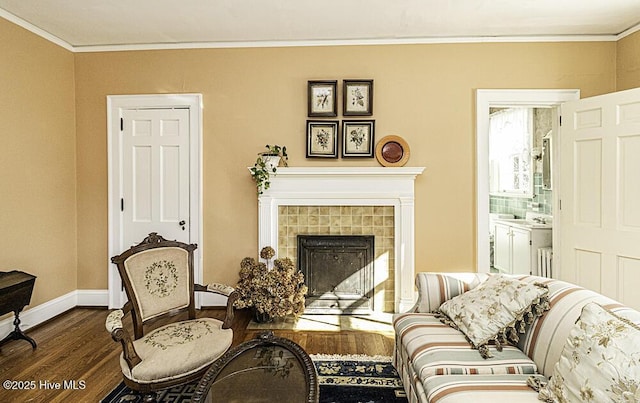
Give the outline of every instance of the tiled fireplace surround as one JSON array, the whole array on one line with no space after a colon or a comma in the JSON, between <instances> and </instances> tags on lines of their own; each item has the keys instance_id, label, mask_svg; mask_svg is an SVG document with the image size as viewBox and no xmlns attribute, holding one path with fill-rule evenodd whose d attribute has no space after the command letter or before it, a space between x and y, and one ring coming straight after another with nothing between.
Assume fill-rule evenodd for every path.
<instances>
[{"instance_id":1,"label":"tiled fireplace surround","mask_svg":"<svg viewBox=\"0 0 640 403\"><path fill-rule=\"evenodd\" d=\"M278 217L278 249L281 256L287 256L296 261L297 253L297 235L374 235L375 252L374 275L374 310L393 312L394 308L394 206L280 206Z\"/></svg>"},{"instance_id":2,"label":"tiled fireplace surround","mask_svg":"<svg viewBox=\"0 0 640 403\"><path fill-rule=\"evenodd\" d=\"M297 234L326 235L375 235L374 292L374 311L398 312L408 310L414 303L414 179L425 169L421 167L384 168L380 167L356 168L352 167L306 168L280 167L276 176L271 176L271 187L259 197L259 247L270 246L275 248L279 257L287 256L295 260L297 256Z\"/></svg>"}]
</instances>

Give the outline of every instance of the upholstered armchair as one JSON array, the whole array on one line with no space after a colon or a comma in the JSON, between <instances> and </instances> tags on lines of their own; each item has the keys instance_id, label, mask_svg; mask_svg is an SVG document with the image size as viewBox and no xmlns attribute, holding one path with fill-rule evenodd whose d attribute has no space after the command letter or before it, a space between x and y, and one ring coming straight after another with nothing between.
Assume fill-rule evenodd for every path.
<instances>
[{"instance_id":1,"label":"upholstered armchair","mask_svg":"<svg viewBox=\"0 0 640 403\"><path fill-rule=\"evenodd\" d=\"M232 287L219 284L202 285L194 284L193 255L198 245L166 240L156 233L152 233L139 244L111 259L116 264L129 300L123 308L111 312L106 319L106 327L114 340L121 343L123 352L119 358L125 384L132 389L147 394L146 399L154 401L155 391L199 379L216 359L223 355L232 344L233 335L231 327L234 315L233 304L238 295ZM228 297L225 321L210 318L196 318L194 291L219 293ZM145 332L145 323L170 313L174 314L180 310L187 310L188 320L173 322ZM131 315L133 326L133 338L126 329L122 320L127 313Z\"/></svg>"}]
</instances>

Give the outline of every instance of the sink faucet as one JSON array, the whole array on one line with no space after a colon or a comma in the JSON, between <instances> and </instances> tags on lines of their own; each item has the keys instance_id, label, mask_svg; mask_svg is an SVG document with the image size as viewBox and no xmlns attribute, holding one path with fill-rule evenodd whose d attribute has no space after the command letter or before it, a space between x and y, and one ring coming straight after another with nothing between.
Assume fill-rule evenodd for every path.
<instances>
[{"instance_id":1,"label":"sink faucet","mask_svg":"<svg viewBox=\"0 0 640 403\"><path fill-rule=\"evenodd\" d=\"M546 220L544 218L540 217L535 217L534 216L533 221L537 223L544 224L546 223Z\"/></svg>"}]
</instances>

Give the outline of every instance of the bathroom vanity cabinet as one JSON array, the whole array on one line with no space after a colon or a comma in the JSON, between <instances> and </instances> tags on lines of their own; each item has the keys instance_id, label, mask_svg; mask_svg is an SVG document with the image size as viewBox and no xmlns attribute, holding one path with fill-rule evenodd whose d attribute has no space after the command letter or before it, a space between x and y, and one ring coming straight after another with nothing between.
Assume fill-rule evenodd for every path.
<instances>
[{"instance_id":1,"label":"bathroom vanity cabinet","mask_svg":"<svg viewBox=\"0 0 640 403\"><path fill-rule=\"evenodd\" d=\"M502 273L513 274L537 275L537 252L538 248L552 246L552 230L551 226L540 226L528 224L518 224L496 221L495 226L494 261L494 267Z\"/></svg>"}]
</instances>

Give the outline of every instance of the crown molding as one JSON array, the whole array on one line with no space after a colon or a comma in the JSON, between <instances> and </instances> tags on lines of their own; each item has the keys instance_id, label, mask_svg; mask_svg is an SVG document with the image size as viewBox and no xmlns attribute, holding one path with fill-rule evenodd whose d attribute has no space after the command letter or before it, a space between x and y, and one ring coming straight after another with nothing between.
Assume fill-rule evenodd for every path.
<instances>
[{"instance_id":1,"label":"crown molding","mask_svg":"<svg viewBox=\"0 0 640 403\"><path fill-rule=\"evenodd\" d=\"M430 37L358 39L314 40L231 41L211 42L148 43L142 44L77 45L73 45L58 37L1 8L0 9L0 17L5 19L65 49L74 53L157 50L200 49L252 48L287 47L355 46L394 45L429 44L462 44L485 43L537 43L564 42L615 42L640 30L640 23L618 34L589 35L517 36L482 36L460 37Z\"/></svg>"},{"instance_id":2,"label":"crown molding","mask_svg":"<svg viewBox=\"0 0 640 403\"><path fill-rule=\"evenodd\" d=\"M124 51L194 49L241 48L297 47L349 46L400 45L427 44L454 44L477 43L523 43L556 42L597 42L618 41L618 35L572 35L570 36L516 36L474 37L441 37L407 38L354 39L332 40L269 41L209 42L174 43L139 44L129 45L105 45L77 46L73 47L73 51L79 53Z\"/></svg>"},{"instance_id":3,"label":"crown molding","mask_svg":"<svg viewBox=\"0 0 640 403\"><path fill-rule=\"evenodd\" d=\"M0 17L1 17L31 32L71 52L76 52L73 46L67 42L56 36L46 31L39 28L25 20L12 14L1 8L0 9Z\"/></svg>"},{"instance_id":4,"label":"crown molding","mask_svg":"<svg viewBox=\"0 0 640 403\"><path fill-rule=\"evenodd\" d=\"M621 33L617 35L617 39L615 40L619 40L631 35L632 34L636 32L640 31L640 23L637 24L629 28Z\"/></svg>"}]
</instances>

